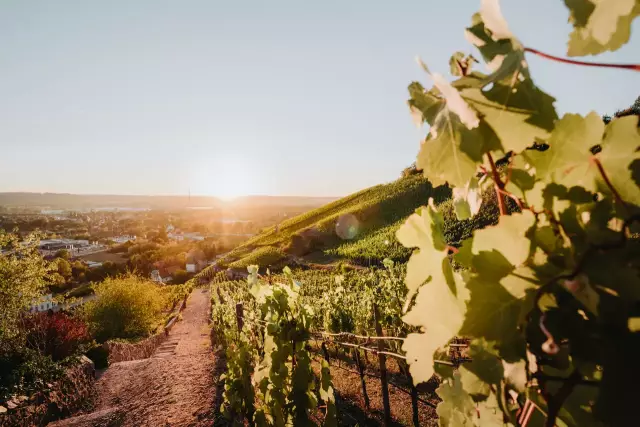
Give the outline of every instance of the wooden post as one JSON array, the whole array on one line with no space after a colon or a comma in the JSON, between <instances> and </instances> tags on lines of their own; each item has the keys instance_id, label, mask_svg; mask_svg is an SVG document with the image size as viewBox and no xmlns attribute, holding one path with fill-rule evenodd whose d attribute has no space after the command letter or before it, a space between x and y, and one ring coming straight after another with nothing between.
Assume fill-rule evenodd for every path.
<instances>
[{"instance_id":1,"label":"wooden post","mask_svg":"<svg viewBox=\"0 0 640 427\"><path fill-rule=\"evenodd\" d=\"M238 331L239 332L242 330L243 326L243 304L241 303L237 303L236 306L236 315Z\"/></svg>"},{"instance_id":2,"label":"wooden post","mask_svg":"<svg viewBox=\"0 0 640 427\"><path fill-rule=\"evenodd\" d=\"M329 353L325 343L324 340L321 345L321 347L324 357L328 364L329 363L330 363Z\"/></svg>"},{"instance_id":3,"label":"wooden post","mask_svg":"<svg viewBox=\"0 0 640 427\"><path fill-rule=\"evenodd\" d=\"M365 377L364 372L364 368L361 362L359 349L354 348L355 358L360 377L362 390L366 409L369 410L370 408L370 402L367 391Z\"/></svg>"},{"instance_id":4,"label":"wooden post","mask_svg":"<svg viewBox=\"0 0 640 427\"><path fill-rule=\"evenodd\" d=\"M409 376L409 380L411 381L411 397L412 407L413 423L415 427L419 427L419 422L418 399L418 394L417 389L413 382L413 380L411 376Z\"/></svg>"},{"instance_id":5,"label":"wooden post","mask_svg":"<svg viewBox=\"0 0 640 427\"><path fill-rule=\"evenodd\" d=\"M378 353L379 367L380 368L381 384L385 419L384 417L384 425L388 427L392 423L389 397L386 364L386 357L383 353ZM379 311L377 305L373 305L376 334L379 337L383 337L382 327L381 327ZM378 340L378 351L385 351L383 340Z\"/></svg>"}]
</instances>

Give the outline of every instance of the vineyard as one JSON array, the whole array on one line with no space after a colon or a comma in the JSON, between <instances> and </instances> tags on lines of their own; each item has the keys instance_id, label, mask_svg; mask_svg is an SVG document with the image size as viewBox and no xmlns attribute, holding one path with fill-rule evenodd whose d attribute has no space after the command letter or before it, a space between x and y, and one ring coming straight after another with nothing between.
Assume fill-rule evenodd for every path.
<instances>
[{"instance_id":1,"label":"vineyard","mask_svg":"<svg viewBox=\"0 0 640 427\"><path fill-rule=\"evenodd\" d=\"M457 52L450 60L452 83L418 60L433 88L414 81L409 87L409 110L419 128L429 127L415 163L424 176L410 175L389 184L368 189L272 227L227 255L221 264L248 267L248 281L227 281L225 274L211 275L212 321L216 338L225 346L228 370L224 375L224 415L235 425L362 425L367 423L460 426L636 426L634 406L640 398L640 391L629 382L640 377L640 150L639 114L631 109L613 117L556 113L553 98L535 85L525 56L537 55L575 67L609 67L639 71L639 65L603 64L558 58L522 45L505 22L497 0L484 0L465 33L492 72L485 74L473 70L476 58ZM591 55L617 49L629 40L631 21L640 14L640 1L614 0L609 2L567 1L573 27L568 50L570 56ZM279 275L262 267L282 261L284 252L304 256L319 248L327 254L359 263L362 267L325 270L284 268ZM342 370L358 379L358 409L349 404ZM358 231L344 239L341 223L348 214L357 219L346 231ZM300 242L311 235L323 245L308 247ZM382 405L370 397L374 380Z\"/></svg>"}]
</instances>

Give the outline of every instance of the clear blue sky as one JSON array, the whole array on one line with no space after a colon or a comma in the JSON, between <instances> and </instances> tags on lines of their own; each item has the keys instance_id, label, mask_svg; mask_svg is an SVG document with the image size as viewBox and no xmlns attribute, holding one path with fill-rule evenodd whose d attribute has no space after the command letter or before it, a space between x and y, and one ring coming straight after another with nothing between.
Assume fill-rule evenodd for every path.
<instances>
[{"instance_id":1,"label":"clear blue sky","mask_svg":"<svg viewBox=\"0 0 640 427\"><path fill-rule=\"evenodd\" d=\"M462 31L479 5L479 0L312 0L200 0L75 0L3 0L0 6L0 191L39 191L85 193L156 194L204 194L343 195L368 186L394 179L415 157L422 134L413 125L405 103L407 84L416 79L428 83L413 59L419 54L433 71L447 73L449 55L457 50L471 51ZM530 65L537 84L556 97L559 112L610 112L629 106L640 93L640 72L579 68L530 57ZM513 31L526 45L563 56L570 27L567 22L568 13L561 0L503 0L503 11ZM640 50L640 22L635 21L631 43L616 53L598 56L601 61L638 62Z\"/></svg>"}]
</instances>

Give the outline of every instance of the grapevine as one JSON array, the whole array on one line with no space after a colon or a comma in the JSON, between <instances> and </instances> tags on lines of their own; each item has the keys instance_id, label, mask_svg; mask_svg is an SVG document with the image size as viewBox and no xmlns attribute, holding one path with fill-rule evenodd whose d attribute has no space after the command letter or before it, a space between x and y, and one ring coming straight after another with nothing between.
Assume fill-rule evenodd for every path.
<instances>
[{"instance_id":1,"label":"grapevine","mask_svg":"<svg viewBox=\"0 0 640 427\"><path fill-rule=\"evenodd\" d=\"M576 66L610 67L638 71L640 66L565 60L523 46L510 30L496 0L484 0L465 33L492 71L488 75L472 70L473 58L457 52L449 62L456 79L452 83L419 62L435 85L427 91L419 82L409 85L411 113L418 125L428 124L429 130L417 158L417 166L434 185L447 183L452 186L456 213L461 220L477 214L484 194L494 191L500 214L499 223L477 230L457 248L451 248L445 241L443 213L432 203L416 211L395 234L406 248L416 248L407 265L406 282L408 293L404 323L420 330L407 335L403 345L415 384L429 380L434 373L434 354L458 336L471 338L471 362L448 374L437 391L442 400L437 409L441 425L501 426L506 425L632 425L637 422L633 405L640 397L636 387L628 387L629 378L640 378L637 361L640 356L640 242L637 237L640 207L640 138L638 116L617 117L606 124L598 114L557 116L553 98L535 85L526 60L526 52ZM574 27L569 43L569 56L590 55L617 49L628 41L631 21L640 14L640 1L617 0L606 2L567 2Z\"/></svg>"}]
</instances>

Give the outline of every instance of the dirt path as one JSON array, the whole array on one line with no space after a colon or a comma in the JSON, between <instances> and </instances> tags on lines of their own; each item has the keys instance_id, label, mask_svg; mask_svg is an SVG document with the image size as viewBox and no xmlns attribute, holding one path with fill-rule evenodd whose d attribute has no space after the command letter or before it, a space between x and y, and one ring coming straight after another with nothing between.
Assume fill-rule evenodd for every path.
<instances>
[{"instance_id":1,"label":"dirt path","mask_svg":"<svg viewBox=\"0 0 640 427\"><path fill-rule=\"evenodd\" d=\"M207 426L212 424L212 412L215 390L212 378L215 359L212 352L209 338L208 317L210 299L208 290L196 289L191 296L182 314L183 318L172 330L169 337L156 351L150 359L118 363L111 365L96 383L96 412L117 407L125 413L123 426Z\"/></svg>"}]
</instances>

